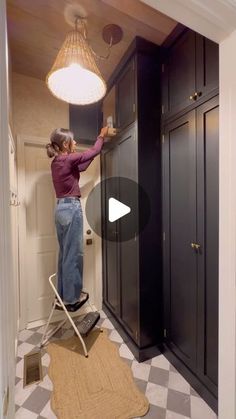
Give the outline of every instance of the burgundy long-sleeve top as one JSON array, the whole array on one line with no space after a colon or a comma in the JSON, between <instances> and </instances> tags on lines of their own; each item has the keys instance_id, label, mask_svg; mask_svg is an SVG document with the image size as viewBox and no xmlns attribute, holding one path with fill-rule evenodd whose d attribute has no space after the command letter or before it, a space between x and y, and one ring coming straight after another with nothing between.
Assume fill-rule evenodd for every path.
<instances>
[{"instance_id":1,"label":"burgundy long-sleeve top","mask_svg":"<svg viewBox=\"0 0 236 419\"><path fill-rule=\"evenodd\" d=\"M94 145L86 151L82 152L78 152L67 154L62 154L55 157L52 162L51 165L52 178L56 195L57 198L68 197L72 196L75 197L80 197L81 195L79 186L80 172L85 170L89 165L95 156L99 154L102 148L103 144L103 137L98 136L96 141Z\"/></svg>"}]
</instances>

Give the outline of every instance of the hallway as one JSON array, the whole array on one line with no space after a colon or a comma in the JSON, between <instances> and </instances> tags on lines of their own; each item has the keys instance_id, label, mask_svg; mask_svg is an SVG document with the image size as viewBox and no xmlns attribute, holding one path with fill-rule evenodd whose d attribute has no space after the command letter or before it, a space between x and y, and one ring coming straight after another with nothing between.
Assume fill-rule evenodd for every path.
<instances>
[{"instance_id":1,"label":"hallway","mask_svg":"<svg viewBox=\"0 0 236 419\"><path fill-rule=\"evenodd\" d=\"M24 193L21 197L12 165L19 169L19 144L32 138L44 141L55 126L70 127L69 106L55 99L47 90L42 69L29 74L14 64L12 59L18 51L26 68L33 70L35 61L27 55L26 44L19 48L20 33L26 35L23 43L28 39L36 42L36 47L31 49L37 58L45 57L45 67L49 69L48 55L40 49L38 39L51 48L51 54L55 54L66 30L63 13L57 13L64 24L49 25L50 31L39 29L38 4L24 0L2 0L0 17L1 26L0 47L1 62L0 71L0 139L1 143L0 184L1 203L0 214L1 237L0 254L0 371L0 419L55 418L49 407L52 385L47 374L50 360L47 354L43 353L44 379L42 383L23 389L24 355L37 347L42 335L42 327L31 328L38 325L26 317L28 308L24 301L28 291L27 283L22 294L22 284L26 277L19 272L19 267L24 270L25 266L18 258L20 253L27 254L26 246L18 244L19 232L24 226L17 216L26 206ZM236 419L236 293L236 252L236 199L235 192L236 170L235 162L236 150L235 134L236 126L235 112L236 108L235 83L236 58L232 53L236 45L236 8L234 0L140 0L150 8L150 17L157 11L189 28L197 34L219 44L219 67L220 71L219 96L220 107L219 116L219 192L219 250L218 278L219 292L219 304L215 305L217 314L208 306L211 319L219 321L219 329L215 335L218 343L218 368L217 381L218 418L223 419ZM213 419L217 416L195 392L163 355L138 364L120 336L103 313L100 324L109 330L109 337L117 344L121 356L132 369L137 384L147 396L150 402L150 411L145 417L149 418L184 419ZM15 22L7 25L7 3L35 7L34 13L27 13L28 17L38 22L29 29L18 13L12 13L23 25L24 31L18 30ZM88 263L88 278L96 278L99 282L99 288L94 290L93 302L99 311L102 301L102 279L100 273L102 262L99 243L88 249L99 263L91 276L91 269L96 265ZM206 122L205 114L209 116L209 109L203 108L204 95L193 90L187 100L193 100L186 124L193 127L198 115L198 121ZM8 32L10 26L19 45L10 53ZM211 345L206 357L213 363L216 344L208 339ZM122 2L115 0L88 0L100 2L106 8L111 2L119 8ZM132 18L137 19L136 12L128 9L123 12L127 23ZM183 322L177 310L185 306L179 303L173 317L183 329ZM58 334L58 340L72 335L68 327ZM41 13L42 19L54 19L55 11L52 7L52 13ZM192 240L188 250L198 251L200 244ZM99 17L102 23L107 15L98 7ZM41 275L41 269L33 269L29 263L27 272L34 271ZM138 105L131 102L131 110L134 115ZM43 307L40 322L48 316ZM50 34L54 29L61 34L61 38ZM195 312L187 291L188 306ZM199 327L202 337L206 336L205 329ZM168 329L163 329L163 336L168 338ZM52 41L52 45L45 41L46 34ZM60 2L52 0L55 10ZM199 112L193 108L195 103L199 104ZM212 333L212 325L208 321L208 330ZM163 241L169 241L164 230ZM165 134L159 141L165 144ZM91 236L85 238L91 245ZM49 272L56 271L53 264ZM154 316L155 321L160 320L160 316ZM190 325L190 331L195 333L195 329ZM136 328L134 338L139 338ZM188 79L185 70L183 80ZM42 262L43 268L50 265ZM47 271L44 277L46 282L48 277ZM168 33L162 32L163 39ZM169 123L169 133L173 130ZM127 25L128 32L132 25ZM180 83L176 76L178 88ZM186 165L178 165L184 169ZM203 368L204 373L210 371ZM22 312L20 304L24 307ZM14 409L15 400L16 416Z\"/></svg>"},{"instance_id":2,"label":"hallway","mask_svg":"<svg viewBox=\"0 0 236 419\"><path fill-rule=\"evenodd\" d=\"M130 367L133 371L134 379L141 392L145 393L150 403L150 408L148 414L143 418L148 419L217 419L215 414L190 386L187 382L176 370L163 355L156 357L144 362L138 363L119 334L102 310L99 325L108 331L110 340L114 342L118 349L121 357ZM23 359L24 355L34 349L40 341L43 331L43 327L33 329L20 332L18 344L18 353L16 371L16 383L15 392L16 414L15 419L57 419L50 407L50 398L52 391L52 384L48 376L48 368L50 360L45 348L42 351L43 381L38 384L33 384L23 389ZM54 340L70 338L73 334L68 322L67 322L62 330L59 330L55 336Z\"/></svg>"}]
</instances>

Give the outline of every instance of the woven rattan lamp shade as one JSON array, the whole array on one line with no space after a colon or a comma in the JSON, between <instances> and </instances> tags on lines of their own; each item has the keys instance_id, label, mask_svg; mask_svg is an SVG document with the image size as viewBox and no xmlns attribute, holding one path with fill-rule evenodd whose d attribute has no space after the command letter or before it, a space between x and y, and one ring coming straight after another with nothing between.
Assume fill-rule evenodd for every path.
<instances>
[{"instance_id":1,"label":"woven rattan lamp shade","mask_svg":"<svg viewBox=\"0 0 236 419\"><path fill-rule=\"evenodd\" d=\"M46 79L47 85L53 95L62 100L72 104L83 105L94 103L100 100L106 94L106 84L95 62L91 49L83 35L80 31L75 30L70 32L69 32L57 56L52 68L48 74Z\"/></svg>"}]
</instances>

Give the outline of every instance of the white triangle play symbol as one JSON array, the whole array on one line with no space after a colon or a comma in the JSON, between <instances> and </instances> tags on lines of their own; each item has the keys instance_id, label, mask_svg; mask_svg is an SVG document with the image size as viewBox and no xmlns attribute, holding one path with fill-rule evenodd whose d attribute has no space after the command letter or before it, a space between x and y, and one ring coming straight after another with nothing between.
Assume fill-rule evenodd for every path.
<instances>
[{"instance_id":1,"label":"white triangle play symbol","mask_svg":"<svg viewBox=\"0 0 236 419\"><path fill-rule=\"evenodd\" d=\"M110 222L113 222L127 214L131 212L131 208L119 201L114 198L109 198L109 202L108 217Z\"/></svg>"}]
</instances>

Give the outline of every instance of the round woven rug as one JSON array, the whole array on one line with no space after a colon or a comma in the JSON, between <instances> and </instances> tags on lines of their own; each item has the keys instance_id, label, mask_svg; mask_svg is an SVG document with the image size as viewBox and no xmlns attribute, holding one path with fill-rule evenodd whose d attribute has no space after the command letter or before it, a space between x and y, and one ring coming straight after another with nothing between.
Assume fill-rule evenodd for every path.
<instances>
[{"instance_id":1,"label":"round woven rug","mask_svg":"<svg viewBox=\"0 0 236 419\"><path fill-rule=\"evenodd\" d=\"M143 416L147 413L149 406L148 400L140 391L134 382L131 368L120 358L117 346L109 340L106 331L102 333L98 330L94 330L85 340L89 354L89 358L85 358L79 339L76 336L69 339L55 342L49 344L47 350L51 358L49 369L49 375L53 385L53 391L51 399L51 406L58 419L125 419Z\"/></svg>"}]
</instances>

